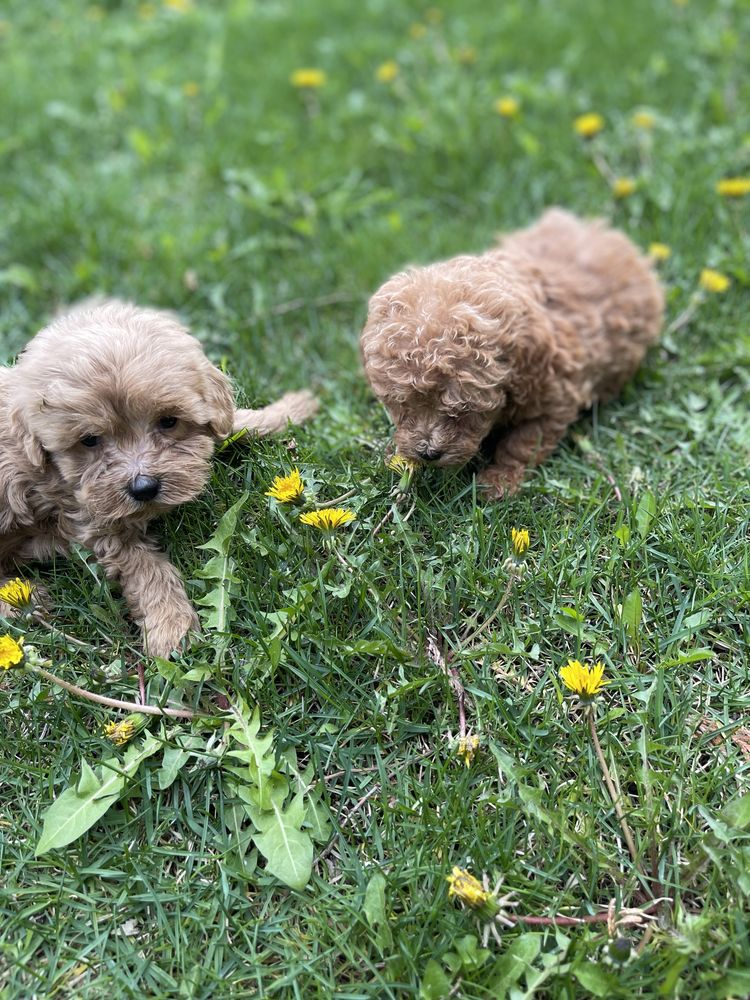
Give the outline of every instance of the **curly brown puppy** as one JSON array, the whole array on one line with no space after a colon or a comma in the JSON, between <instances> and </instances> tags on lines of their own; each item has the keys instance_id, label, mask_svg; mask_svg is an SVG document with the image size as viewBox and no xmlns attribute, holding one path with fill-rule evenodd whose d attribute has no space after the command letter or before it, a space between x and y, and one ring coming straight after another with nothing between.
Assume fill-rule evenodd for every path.
<instances>
[{"instance_id":1,"label":"curly brown puppy","mask_svg":"<svg viewBox=\"0 0 750 1000\"><path fill-rule=\"evenodd\" d=\"M493 500L515 492L529 466L542 462L553 450L577 415L594 402L614 398L638 367L649 345L657 339L663 316L663 293L648 261L624 235L599 221L584 221L561 209L551 209L529 228L505 236L498 247L478 256L463 256L396 274L371 298L361 346L366 376L395 423L395 447L404 456L442 466L460 465L471 459L491 432L500 435L493 459L478 479Z\"/></svg>"},{"instance_id":2,"label":"curly brown puppy","mask_svg":"<svg viewBox=\"0 0 750 1000\"><path fill-rule=\"evenodd\" d=\"M166 656L199 624L179 574L146 531L154 516L199 495L209 478L214 442L244 428L256 434L272 433L311 415L318 405L308 392L291 393L263 410L235 410L230 380L207 360L200 345L173 314L112 300L86 302L53 320L28 345L13 368L0 368L0 585L18 563L67 553L71 541L90 548L110 579L118 580L150 654ZM0 615L13 613L0 603Z\"/></svg>"}]
</instances>

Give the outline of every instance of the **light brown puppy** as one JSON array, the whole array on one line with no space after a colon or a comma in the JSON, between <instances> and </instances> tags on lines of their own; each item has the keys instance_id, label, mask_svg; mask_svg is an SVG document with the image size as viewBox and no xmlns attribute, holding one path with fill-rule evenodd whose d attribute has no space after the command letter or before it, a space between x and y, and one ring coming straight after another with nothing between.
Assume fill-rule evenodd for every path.
<instances>
[{"instance_id":1,"label":"light brown puppy","mask_svg":"<svg viewBox=\"0 0 750 1000\"><path fill-rule=\"evenodd\" d=\"M663 292L649 262L623 234L598 221L584 221L561 209L550 209L530 228L505 236L498 247L479 256L463 256L396 274L371 298L361 346L366 376L395 423L395 447L404 456L442 466L461 465L473 457L486 437L500 435L492 461L478 479L492 499L500 498L517 490L527 468L546 459L579 413L595 401L614 398L638 367L649 345L657 339L663 316Z\"/></svg>"},{"instance_id":2,"label":"light brown puppy","mask_svg":"<svg viewBox=\"0 0 750 1000\"><path fill-rule=\"evenodd\" d=\"M243 428L257 435L285 429L289 421L302 421L315 412L317 404L308 392L291 393L263 410L235 410L231 385L227 377L208 361L200 345L173 314L113 300L89 301L56 318L30 342L13 368L0 368L0 585L15 571L15 564L66 553L72 541L91 550L110 579L118 580L150 654L166 656L199 624L179 574L146 531L153 517L198 495L208 481L214 443ZM0 614L9 615L12 610L0 602Z\"/></svg>"}]
</instances>

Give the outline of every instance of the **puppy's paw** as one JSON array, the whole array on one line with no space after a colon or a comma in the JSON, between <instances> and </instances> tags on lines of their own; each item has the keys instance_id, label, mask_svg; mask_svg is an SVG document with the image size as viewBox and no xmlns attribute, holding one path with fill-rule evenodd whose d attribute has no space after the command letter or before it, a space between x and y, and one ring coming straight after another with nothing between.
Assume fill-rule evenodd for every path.
<instances>
[{"instance_id":1,"label":"puppy's paw","mask_svg":"<svg viewBox=\"0 0 750 1000\"><path fill-rule=\"evenodd\" d=\"M200 633L200 625L198 617L191 605L187 604L183 606L177 606L159 615L153 614L146 619L143 624L143 635L144 645L148 654L162 658L169 658L170 654L184 645L189 645L188 638L189 633Z\"/></svg>"},{"instance_id":2,"label":"puppy's paw","mask_svg":"<svg viewBox=\"0 0 750 1000\"><path fill-rule=\"evenodd\" d=\"M490 467L477 476L477 485L483 498L489 501L498 501L506 498L517 492L524 478L525 468L501 469Z\"/></svg>"}]
</instances>

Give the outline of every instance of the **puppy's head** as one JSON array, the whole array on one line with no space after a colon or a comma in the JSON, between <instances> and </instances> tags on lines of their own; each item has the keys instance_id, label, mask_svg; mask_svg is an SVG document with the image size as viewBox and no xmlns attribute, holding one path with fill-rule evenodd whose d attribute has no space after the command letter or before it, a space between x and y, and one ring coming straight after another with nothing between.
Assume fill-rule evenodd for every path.
<instances>
[{"instance_id":1,"label":"puppy's head","mask_svg":"<svg viewBox=\"0 0 750 1000\"><path fill-rule=\"evenodd\" d=\"M481 258L466 257L395 275L372 297L361 344L365 372L373 389L388 411L395 426L395 446L402 455L442 466L461 465L474 456L485 438L510 405L515 378L510 341L523 308L497 274L481 267Z\"/></svg>"},{"instance_id":2,"label":"puppy's head","mask_svg":"<svg viewBox=\"0 0 750 1000\"><path fill-rule=\"evenodd\" d=\"M185 330L174 315L114 301L81 306L53 321L31 341L16 365L11 419L32 463L41 468L50 461L68 485L77 503L93 522L105 528L126 520L147 520L159 512L195 497L207 482L215 439L227 436L232 429L233 401L229 380L208 362L198 341Z\"/></svg>"}]
</instances>

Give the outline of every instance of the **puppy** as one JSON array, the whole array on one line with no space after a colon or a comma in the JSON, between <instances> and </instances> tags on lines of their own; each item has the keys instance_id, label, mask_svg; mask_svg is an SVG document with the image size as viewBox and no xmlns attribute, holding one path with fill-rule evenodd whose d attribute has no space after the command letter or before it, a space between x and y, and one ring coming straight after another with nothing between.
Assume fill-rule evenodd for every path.
<instances>
[{"instance_id":1,"label":"puppy","mask_svg":"<svg viewBox=\"0 0 750 1000\"><path fill-rule=\"evenodd\" d=\"M119 581L133 616L142 627L144 642L151 655L167 656L199 624L179 574L146 531L153 517L197 496L208 481L214 443L243 428L260 435L284 429L289 421L302 421L315 412L317 404L308 392L291 393L263 410L235 410L230 380L207 360L199 343L172 314L113 300L88 301L53 320L28 345L13 368L0 368L0 584L6 581L16 563L65 554L73 541L91 550L110 579ZM0 614L11 614L9 607L0 605Z\"/></svg>"},{"instance_id":2,"label":"puppy","mask_svg":"<svg viewBox=\"0 0 750 1000\"><path fill-rule=\"evenodd\" d=\"M624 235L599 221L584 221L561 209L550 209L532 227L507 235L497 248L478 256L463 256L396 274L372 297L360 345L367 379L395 423L395 447L403 456L441 466L461 465L473 457L486 437L498 438L491 463L478 479L491 499L499 499L517 490L528 467L544 461L582 410L615 396L638 367L649 345L657 339L663 317L664 295L648 261Z\"/></svg>"}]
</instances>

